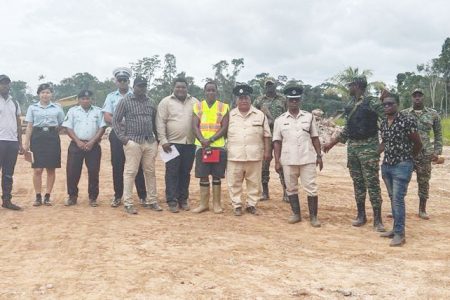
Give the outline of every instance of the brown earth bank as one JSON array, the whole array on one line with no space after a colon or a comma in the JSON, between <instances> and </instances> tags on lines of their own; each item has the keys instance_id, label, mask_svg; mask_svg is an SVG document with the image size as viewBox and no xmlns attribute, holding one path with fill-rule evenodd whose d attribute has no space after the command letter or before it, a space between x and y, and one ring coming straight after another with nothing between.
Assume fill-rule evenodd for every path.
<instances>
[{"instance_id":1,"label":"brown earth bank","mask_svg":"<svg viewBox=\"0 0 450 300\"><path fill-rule=\"evenodd\" d=\"M79 205L67 208L63 204L66 195L65 168L57 170L57 180L52 195L53 207L33 207L32 169L23 157L19 157L14 178L13 201L25 208L20 213L0 208L0 299L269 299L379 299L383 298L450 299L450 215L449 160L450 148L445 148L447 163L434 167L428 211L431 217L429 221L418 219L417 183L412 179L407 197L407 242L403 248L390 248L388 239L380 238L369 223L360 229L350 226L356 212L351 180L346 169L345 146L337 147L324 157L325 168L319 175L319 216L323 228L313 228L309 225L305 193L301 193L303 222L291 226L285 222L290 213L289 205L281 201L281 190L278 183L278 175L273 171L270 184L271 200L259 204L259 216L245 214L241 217L233 216L225 185L222 193L225 212L219 216L209 212L198 215L188 212L173 214L166 210L160 213L139 208L139 215L127 215L122 208L111 208L108 203L113 196L109 143L104 139L102 145L103 151L99 207L89 207L87 201L87 175L84 169L80 186ZM157 166L158 194L160 203L164 203L164 166L158 157ZM196 207L199 197L198 181L192 175L191 190L191 206ZM390 205L383 183L383 216L389 212ZM63 135L63 166L65 165L68 137ZM387 229L392 228L392 220L384 218ZM373 221L368 201L369 222Z\"/></svg>"}]
</instances>

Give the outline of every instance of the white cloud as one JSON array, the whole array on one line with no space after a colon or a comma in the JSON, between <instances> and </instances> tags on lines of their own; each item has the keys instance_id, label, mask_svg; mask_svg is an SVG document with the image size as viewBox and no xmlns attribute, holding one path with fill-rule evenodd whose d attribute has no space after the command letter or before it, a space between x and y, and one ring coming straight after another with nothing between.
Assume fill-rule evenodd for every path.
<instances>
[{"instance_id":1,"label":"white cloud","mask_svg":"<svg viewBox=\"0 0 450 300\"><path fill-rule=\"evenodd\" d=\"M447 13L450 9L450 4L445 1L353 1L349 0L331 1L322 0L312 1L274 1L264 0L235 1L123 1L114 0L104 1L61 1L49 0L33 1L17 0L8 2L0 12L0 24L3 29L0 66L0 73L9 74L12 78L27 81L34 90L40 73L55 82L79 72L89 72L102 80L111 76L111 70L117 66L126 65L145 56L172 53L177 57L178 71L185 71L200 83L202 79L213 75L212 65L220 60L243 57L245 61L245 67L240 76L240 80L247 80L262 72L298 78L309 84L318 84L350 65L370 69L375 73L372 79L393 83L398 72L414 71L416 65L436 57L445 38L449 35Z\"/></svg>"}]
</instances>

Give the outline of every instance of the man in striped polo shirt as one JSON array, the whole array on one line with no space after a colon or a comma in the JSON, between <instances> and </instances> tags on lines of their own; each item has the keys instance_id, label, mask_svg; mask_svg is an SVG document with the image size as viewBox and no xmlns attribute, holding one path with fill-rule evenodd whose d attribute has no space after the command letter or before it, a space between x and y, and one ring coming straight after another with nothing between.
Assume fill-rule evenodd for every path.
<instances>
[{"instance_id":1,"label":"man in striped polo shirt","mask_svg":"<svg viewBox=\"0 0 450 300\"><path fill-rule=\"evenodd\" d=\"M137 75L133 85L134 93L128 95L118 104L113 117L113 128L119 139L123 144L126 161L125 160L124 179L124 203L125 211L130 214L137 214L137 210L133 207L132 193L134 180L138 171L140 162L143 169L147 191L147 197L144 206L152 210L158 211L162 210L157 201L155 169L155 158L157 153L156 130L155 122L156 110L146 95L147 89L147 79ZM125 123L122 122L125 117Z\"/></svg>"}]
</instances>

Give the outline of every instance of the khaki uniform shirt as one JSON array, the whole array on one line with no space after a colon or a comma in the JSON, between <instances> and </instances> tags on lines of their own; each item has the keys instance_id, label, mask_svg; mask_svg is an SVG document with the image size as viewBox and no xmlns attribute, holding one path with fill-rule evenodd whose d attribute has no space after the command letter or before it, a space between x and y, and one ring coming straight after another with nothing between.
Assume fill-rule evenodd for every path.
<instances>
[{"instance_id":1,"label":"khaki uniform shirt","mask_svg":"<svg viewBox=\"0 0 450 300\"><path fill-rule=\"evenodd\" d=\"M312 143L311 137L318 137L318 132L314 117L311 113L301 110L295 118L288 111L275 120L273 136L273 141L282 141L282 148L280 162L283 165L301 165L315 163L317 158L317 154Z\"/></svg>"},{"instance_id":2,"label":"khaki uniform shirt","mask_svg":"<svg viewBox=\"0 0 450 300\"><path fill-rule=\"evenodd\" d=\"M157 112L156 123L157 131L160 143L163 145L167 143L184 144L194 144L195 138L192 128L193 106L199 101L194 97L188 95L184 102L179 100L172 94L169 96L162 99L158 106Z\"/></svg>"},{"instance_id":3,"label":"khaki uniform shirt","mask_svg":"<svg viewBox=\"0 0 450 300\"><path fill-rule=\"evenodd\" d=\"M243 116L237 108L234 108L230 113L227 142L228 160L233 161L259 161L263 159L264 149L264 138L271 137L268 121L264 113L252 106L251 107L247 115Z\"/></svg>"}]
</instances>

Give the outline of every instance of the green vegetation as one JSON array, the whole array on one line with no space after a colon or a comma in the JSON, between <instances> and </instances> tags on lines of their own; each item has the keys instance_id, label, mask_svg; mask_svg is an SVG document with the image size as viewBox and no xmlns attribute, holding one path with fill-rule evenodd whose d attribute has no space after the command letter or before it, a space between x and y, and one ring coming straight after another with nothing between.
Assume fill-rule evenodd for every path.
<instances>
[{"instance_id":1,"label":"green vegetation","mask_svg":"<svg viewBox=\"0 0 450 300\"><path fill-rule=\"evenodd\" d=\"M450 146L450 118L444 118L443 117L441 125L442 123L443 139L444 145L449 146Z\"/></svg>"}]
</instances>

